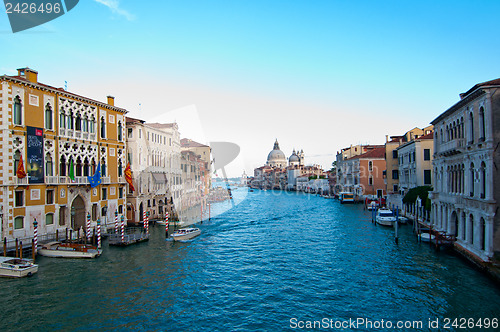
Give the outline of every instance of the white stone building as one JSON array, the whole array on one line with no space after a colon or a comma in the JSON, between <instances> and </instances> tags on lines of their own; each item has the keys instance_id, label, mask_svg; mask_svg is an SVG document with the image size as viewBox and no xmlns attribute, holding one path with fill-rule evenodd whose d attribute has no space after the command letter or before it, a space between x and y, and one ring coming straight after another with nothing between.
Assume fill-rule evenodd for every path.
<instances>
[{"instance_id":1,"label":"white stone building","mask_svg":"<svg viewBox=\"0 0 500 332\"><path fill-rule=\"evenodd\" d=\"M500 216L497 212L500 189L500 177L497 169L500 164L500 158L497 149L500 142L500 78L476 85L466 92L460 95L462 99L431 122L435 125L434 168L434 190L431 194L432 204L432 223L435 228L456 236L455 246L472 259L480 262L488 261L495 257L497 261L500 254Z\"/></svg>"},{"instance_id":2,"label":"white stone building","mask_svg":"<svg viewBox=\"0 0 500 332\"><path fill-rule=\"evenodd\" d=\"M175 212L175 207L179 206L182 193L180 160L181 160L179 131L176 123L164 124L148 124L144 121L131 118L127 118L127 141L128 157L133 175L133 180L136 191L127 195L127 218L129 222L134 223L143 220L143 211L150 211L150 218L163 218L167 207L170 213Z\"/></svg>"}]
</instances>

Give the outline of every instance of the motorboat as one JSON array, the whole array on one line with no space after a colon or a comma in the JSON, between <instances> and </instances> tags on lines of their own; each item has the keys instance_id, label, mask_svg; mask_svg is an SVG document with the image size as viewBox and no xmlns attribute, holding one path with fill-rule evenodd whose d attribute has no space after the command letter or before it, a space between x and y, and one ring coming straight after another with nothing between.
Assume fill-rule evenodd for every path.
<instances>
[{"instance_id":1,"label":"motorboat","mask_svg":"<svg viewBox=\"0 0 500 332\"><path fill-rule=\"evenodd\" d=\"M379 205L378 202L374 201L372 201L367 205L367 209L370 210L377 210Z\"/></svg>"},{"instance_id":2,"label":"motorboat","mask_svg":"<svg viewBox=\"0 0 500 332\"><path fill-rule=\"evenodd\" d=\"M201 230L198 228L186 228L175 231L172 235L171 235L174 241L187 240L191 239L201 234Z\"/></svg>"},{"instance_id":3,"label":"motorboat","mask_svg":"<svg viewBox=\"0 0 500 332\"><path fill-rule=\"evenodd\" d=\"M427 232L423 232L418 235L418 236L421 242L427 242L434 241L435 237L436 236Z\"/></svg>"},{"instance_id":4,"label":"motorboat","mask_svg":"<svg viewBox=\"0 0 500 332\"><path fill-rule=\"evenodd\" d=\"M38 250L38 253L43 256L50 257L75 258L94 258L99 256L102 254L102 250L94 246L86 244L68 243L63 243L55 241L54 242L50 242L42 246L42 248Z\"/></svg>"},{"instance_id":5,"label":"motorboat","mask_svg":"<svg viewBox=\"0 0 500 332\"><path fill-rule=\"evenodd\" d=\"M386 208L382 208L377 211L376 217L376 221L378 225L379 224L383 226L393 227L397 219L394 215L392 210Z\"/></svg>"},{"instance_id":6,"label":"motorboat","mask_svg":"<svg viewBox=\"0 0 500 332\"><path fill-rule=\"evenodd\" d=\"M30 276L38 271L38 265L29 260L17 258L9 257L0 257L0 276L5 277L12 277L16 278L21 277Z\"/></svg>"},{"instance_id":7,"label":"motorboat","mask_svg":"<svg viewBox=\"0 0 500 332\"><path fill-rule=\"evenodd\" d=\"M403 216L399 216L398 218L398 222L401 224L407 224L408 220L409 220L408 218Z\"/></svg>"},{"instance_id":8,"label":"motorboat","mask_svg":"<svg viewBox=\"0 0 500 332\"><path fill-rule=\"evenodd\" d=\"M339 193L340 201L342 204L347 203L354 203L354 194L350 192L341 192Z\"/></svg>"}]
</instances>

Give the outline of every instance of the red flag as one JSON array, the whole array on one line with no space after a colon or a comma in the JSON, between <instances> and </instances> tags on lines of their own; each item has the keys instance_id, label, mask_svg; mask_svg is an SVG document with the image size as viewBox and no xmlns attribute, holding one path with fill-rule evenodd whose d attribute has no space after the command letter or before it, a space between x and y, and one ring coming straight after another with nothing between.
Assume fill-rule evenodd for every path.
<instances>
[{"instance_id":1,"label":"red flag","mask_svg":"<svg viewBox=\"0 0 500 332\"><path fill-rule=\"evenodd\" d=\"M128 163L126 168L125 171L125 178L129 186L132 191L135 191L135 189L133 185L132 176L131 168L130 167L130 163Z\"/></svg>"},{"instance_id":2,"label":"red flag","mask_svg":"<svg viewBox=\"0 0 500 332\"><path fill-rule=\"evenodd\" d=\"M17 177L21 179L26 177L26 173L24 167L23 159L21 154L18 167L16 173Z\"/></svg>"}]
</instances>

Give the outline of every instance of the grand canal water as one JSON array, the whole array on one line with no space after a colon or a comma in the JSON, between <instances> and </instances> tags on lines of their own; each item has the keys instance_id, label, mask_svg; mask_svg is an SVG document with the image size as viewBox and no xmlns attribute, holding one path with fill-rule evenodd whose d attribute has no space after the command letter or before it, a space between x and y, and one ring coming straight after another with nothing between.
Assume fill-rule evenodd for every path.
<instances>
[{"instance_id":1,"label":"grand canal water","mask_svg":"<svg viewBox=\"0 0 500 332\"><path fill-rule=\"evenodd\" d=\"M115 330L171 331L265 331L290 330L290 320L320 320L324 318L342 321L352 319L422 321L426 332L429 319L460 318L498 318L500 311L500 289L486 277L458 258L447 253L437 253L426 245L418 244L412 234L410 225L402 228L399 246L394 244L392 230L375 226L370 221L370 214L357 205L341 205L338 201L302 194L255 191L234 208L200 225L203 235L189 242L181 243L165 241L163 229L155 227L149 242L125 248L108 247L105 241L103 257L93 260L68 260L39 257L40 272L33 277L20 280L0 279L0 331ZM214 207L214 213L227 206L231 203L221 203ZM236 200L245 193L246 188L234 191ZM361 327L355 331L373 330Z\"/></svg>"}]
</instances>

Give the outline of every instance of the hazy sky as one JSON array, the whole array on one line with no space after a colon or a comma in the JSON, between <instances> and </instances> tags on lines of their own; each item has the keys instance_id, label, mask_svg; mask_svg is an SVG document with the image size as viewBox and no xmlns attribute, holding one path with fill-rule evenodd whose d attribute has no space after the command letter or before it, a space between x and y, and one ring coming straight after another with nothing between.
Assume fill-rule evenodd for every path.
<instances>
[{"instance_id":1,"label":"hazy sky","mask_svg":"<svg viewBox=\"0 0 500 332\"><path fill-rule=\"evenodd\" d=\"M38 71L40 82L61 87L68 81L68 90L104 102L108 94L114 95L116 105L129 110L129 116L150 121L171 110L178 109L175 119L179 122L181 134L200 140L234 142L241 147L240 161L228 168L229 176L240 175L244 167L248 173L265 162L276 138L288 157L294 148L304 149L307 163L319 163L328 168L339 149L353 143L383 144L387 135L399 135L416 126L423 127L458 100L458 94L467 90L477 83L500 77L500 36L498 26L499 1L351 1L277 0L188 1L82 0L71 12L49 23L23 32L12 34L5 12L0 13L0 74L14 74L16 68L28 66ZM195 118L196 125L190 129L184 122L189 117Z\"/></svg>"}]
</instances>

